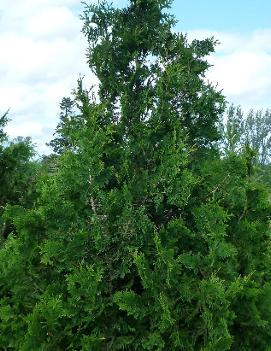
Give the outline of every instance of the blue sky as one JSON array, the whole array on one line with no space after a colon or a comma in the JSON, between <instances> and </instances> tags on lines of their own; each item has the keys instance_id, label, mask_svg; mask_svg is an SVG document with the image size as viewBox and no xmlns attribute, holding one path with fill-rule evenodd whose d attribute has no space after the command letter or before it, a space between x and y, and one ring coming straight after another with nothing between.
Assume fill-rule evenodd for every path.
<instances>
[{"instance_id":1,"label":"blue sky","mask_svg":"<svg viewBox=\"0 0 271 351\"><path fill-rule=\"evenodd\" d=\"M38 147L39 153L48 152L45 143L50 140L58 120L59 110L59 103L64 96L69 96L76 83L79 74L85 75L86 84L91 85L98 82L90 72L85 60L86 41L81 32L82 22L78 19L81 9L80 0L0 0L0 46L1 50L0 61L0 113L10 108L10 116L12 120L6 129L11 137L22 136L31 136ZM195 0L186 1L176 0L173 4L172 11L179 22L176 29L187 33L189 39L202 39L213 35L221 43L217 48L216 53L207 59L213 65L208 74L207 78L221 89L229 102L240 104L247 110L251 108L271 108L271 17L271 0L237 0L233 1ZM128 0L112 0L117 5L123 5Z\"/></svg>"},{"instance_id":2,"label":"blue sky","mask_svg":"<svg viewBox=\"0 0 271 351\"><path fill-rule=\"evenodd\" d=\"M189 30L197 28L202 28L217 31L230 31L247 33L254 30L257 28L270 28L271 24L271 20L270 16L271 12L271 0L188 0L175 0L172 4L172 9L171 11L179 21L178 29L183 30ZM128 3L128 0L115 0L114 2L122 6Z\"/></svg>"},{"instance_id":3,"label":"blue sky","mask_svg":"<svg viewBox=\"0 0 271 351\"><path fill-rule=\"evenodd\" d=\"M216 31L224 31L248 33L256 29L271 28L271 0L219 0L196 0L184 1L178 0L173 3L173 12L180 21L178 28L185 30L197 28L203 28Z\"/></svg>"}]
</instances>

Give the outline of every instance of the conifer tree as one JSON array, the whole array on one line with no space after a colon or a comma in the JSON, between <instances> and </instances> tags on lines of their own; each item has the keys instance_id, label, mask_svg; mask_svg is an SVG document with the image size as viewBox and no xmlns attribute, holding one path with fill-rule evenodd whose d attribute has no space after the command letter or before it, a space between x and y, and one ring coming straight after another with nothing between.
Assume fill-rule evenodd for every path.
<instances>
[{"instance_id":1,"label":"conifer tree","mask_svg":"<svg viewBox=\"0 0 271 351\"><path fill-rule=\"evenodd\" d=\"M48 144L53 150L57 154L62 154L66 150L72 148L72 141L67 137L72 135L70 130L75 124L74 106L75 102L69 97L64 97L60 104L60 120L57 126L54 134L54 138Z\"/></svg>"},{"instance_id":2,"label":"conifer tree","mask_svg":"<svg viewBox=\"0 0 271 351\"><path fill-rule=\"evenodd\" d=\"M80 79L75 99L82 123L70 130L73 146L61 155L58 171L41 184L38 206L32 210L8 213L19 235L9 238L0 252L0 348L16 350L208 350L267 350L271 344L270 325L270 240L268 222L270 208L264 188L255 182L251 150L221 158L216 147L219 138L218 123L224 109L224 97L204 77L209 65L205 57L214 50L214 39L188 42L184 35L173 32L174 19L166 13L171 1L165 0L131 0L127 8L117 10L103 1L85 7L83 31L89 43L88 64L100 81L98 97L84 89Z\"/></svg>"},{"instance_id":3,"label":"conifer tree","mask_svg":"<svg viewBox=\"0 0 271 351\"><path fill-rule=\"evenodd\" d=\"M2 143L6 138L6 133L4 132L4 128L6 125L8 121L7 114L8 116L8 110L7 112L3 114L0 118L0 142Z\"/></svg>"}]
</instances>

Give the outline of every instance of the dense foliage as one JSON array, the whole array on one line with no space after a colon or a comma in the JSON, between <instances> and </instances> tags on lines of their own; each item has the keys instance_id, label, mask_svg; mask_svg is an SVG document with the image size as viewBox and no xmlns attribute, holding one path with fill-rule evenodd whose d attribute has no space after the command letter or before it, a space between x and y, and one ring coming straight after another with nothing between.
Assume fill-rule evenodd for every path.
<instances>
[{"instance_id":1,"label":"dense foliage","mask_svg":"<svg viewBox=\"0 0 271 351\"><path fill-rule=\"evenodd\" d=\"M0 120L0 242L7 237L10 232L14 229L9 221L5 219L4 212L6 205L19 205L25 208L31 208L36 198L36 189L35 185L37 180L38 166L32 159L34 155L34 149L31 140L28 138L18 138L14 140L9 140L4 130L5 125L8 123L7 112Z\"/></svg>"},{"instance_id":2,"label":"dense foliage","mask_svg":"<svg viewBox=\"0 0 271 351\"><path fill-rule=\"evenodd\" d=\"M174 19L166 13L170 0L131 0L128 8L116 9L104 2L85 6L83 31L89 43L88 64L99 80L98 95L85 89L80 79L73 100L62 100L61 119L52 145L59 155L44 158L36 185L36 200L28 207L18 201L5 207L4 217L15 227L0 247L0 349L7 350L216 350L267 350L271 345L270 231L269 227L270 205L265 187L257 180L253 151L248 144L238 151L233 149L221 155L219 126L225 107L224 96L204 79L209 66L206 56L214 50L215 41L211 39L189 43L184 35L173 32Z\"/></svg>"}]
</instances>

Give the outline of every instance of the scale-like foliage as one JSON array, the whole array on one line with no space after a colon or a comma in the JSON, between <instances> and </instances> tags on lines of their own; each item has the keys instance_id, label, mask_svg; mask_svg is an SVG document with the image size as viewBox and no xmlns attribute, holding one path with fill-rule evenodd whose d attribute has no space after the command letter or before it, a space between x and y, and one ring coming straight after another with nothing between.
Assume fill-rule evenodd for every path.
<instances>
[{"instance_id":1,"label":"scale-like foliage","mask_svg":"<svg viewBox=\"0 0 271 351\"><path fill-rule=\"evenodd\" d=\"M75 98L81 123L70 130L73 146L59 157L57 171L43 181L37 207L29 211L9 211L19 236L9 238L0 252L1 292L0 319L0 348L19 350L205 350L266 350L271 343L269 301L270 297L269 220L270 208L264 189L254 181L250 149L242 154L220 158L215 146L219 136L217 125L224 107L224 97L203 79L209 66L204 57L214 50L214 41L210 39L188 43L185 37L172 31L174 20L165 12L171 1L159 0L132 0L127 8L117 10L103 2L85 7L83 30L89 42L89 65L100 81L98 98L84 90L80 80Z\"/></svg>"}]
</instances>

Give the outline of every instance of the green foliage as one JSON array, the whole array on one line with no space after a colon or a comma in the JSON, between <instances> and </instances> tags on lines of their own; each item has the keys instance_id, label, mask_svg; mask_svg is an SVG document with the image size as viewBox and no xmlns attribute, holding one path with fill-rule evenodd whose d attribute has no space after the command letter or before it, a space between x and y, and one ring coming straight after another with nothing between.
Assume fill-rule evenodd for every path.
<instances>
[{"instance_id":1,"label":"green foliage","mask_svg":"<svg viewBox=\"0 0 271 351\"><path fill-rule=\"evenodd\" d=\"M8 234L14 230L14 228L7 216L4 215L4 210L7 205L19 205L29 209L32 206L36 198L36 191L35 187L38 171L38 164L32 160L34 153L34 148L30 139L28 138L18 138L12 141L7 140L9 139L5 135L5 140L0 146L0 241L6 238Z\"/></svg>"},{"instance_id":2,"label":"green foliage","mask_svg":"<svg viewBox=\"0 0 271 351\"><path fill-rule=\"evenodd\" d=\"M33 162L32 166L30 160L34 154L33 146L29 139L18 138L18 139L11 142L3 148L0 154L0 205L3 205L8 202L13 203L27 202L26 195L27 197L27 190L31 191L31 177L33 177L33 169L35 166Z\"/></svg>"},{"instance_id":3,"label":"green foliage","mask_svg":"<svg viewBox=\"0 0 271 351\"><path fill-rule=\"evenodd\" d=\"M77 122L75 113L74 109L75 103L72 99L68 97L69 98L63 98L60 104L60 120L57 126L54 134L55 138L51 140L48 144L53 150L57 154L61 154L67 150L73 148L72 131L76 129L76 122Z\"/></svg>"},{"instance_id":4,"label":"green foliage","mask_svg":"<svg viewBox=\"0 0 271 351\"><path fill-rule=\"evenodd\" d=\"M228 109L224 123L221 126L223 138L222 145L226 152L239 152L245 145L249 145L256 153L258 163L263 167L270 162L271 138L270 130L271 122L271 110L250 110L245 116L240 106L236 107L232 105Z\"/></svg>"},{"instance_id":5,"label":"green foliage","mask_svg":"<svg viewBox=\"0 0 271 351\"><path fill-rule=\"evenodd\" d=\"M186 36L173 32L174 19L165 12L171 1L159 0L131 0L127 9L115 9L103 1L85 7L83 31L89 42L88 63L100 81L98 96L84 89L80 79L74 98L78 112L76 120L62 119L58 132L68 143L68 147L58 142L60 156L43 159L43 173L37 185L38 198L35 206L29 209L10 205L5 211L16 229L17 236L9 235L0 250L0 348L14 350L203 350L267 350L271 344L270 285L270 231L269 224L270 206L264 186L257 183L253 166L253 154L248 147L240 152L233 150L222 158L216 145L220 135L217 129L225 105L223 96L203 78L209 66L205 58L214 48L214 39L188 43Z\"/></svg>"},{"instance_id":6,"label":"green foliage","mask_svg":"<svg viewBox=\"0 0 271 351\"><path fill-rule=\"evenodd\" d=\"M253 149L255 149L258 155L260 164L263 165L269 162L270 158L271 140L270 128L271 126L271 110L264 110L266 111L261 110L255 111L251 110L248 114L246 121L247 137L249 143Z\"/></svg>"},{"instance_id":7,"label":"green foliage","mask_svg":"<svg viewBox=\"0 0 271 351\"><path fill-rule=\"evenodd\" d=\"M4 140L5 142L6 136L7 138L5 131L4 133L4 128L6 125L8 121L8 110L4 115L0 117L0 142L1 144Z\"/></svg>"},{"instance_id":8,"label":"green foliage","mask_svg":"<svg viewBox=\"0 0 271 351\"><path fill-rule=\"evenodd\" d=\"M222 137L222 147L226 153L235 152L240 152L245 144L246 142L245 122L245 118L240 106L231 105L228 109L225 120L220 125Z\"/></svg>"}]
</instances>

